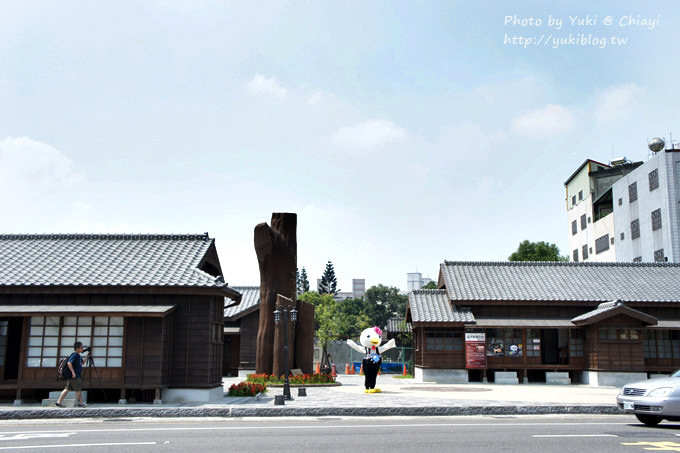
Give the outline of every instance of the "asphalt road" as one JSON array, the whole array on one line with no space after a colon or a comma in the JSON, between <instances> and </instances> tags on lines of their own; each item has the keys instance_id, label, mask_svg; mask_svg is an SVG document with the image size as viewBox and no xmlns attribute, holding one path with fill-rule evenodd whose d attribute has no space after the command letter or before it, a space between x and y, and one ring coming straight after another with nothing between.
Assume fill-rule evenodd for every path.
<instances>
[{"instance_id":1,"label":"asphalt road","mask_svg":"<svg viewBox=\"0 0 680 453\"><path fill-rule=\"evenodd\" d=\"M299 418L197 419L114 419L57 421L3 422L0 426L0 450L111 452L131 451L138 452L194 451L265 452L273 451L344 452L360 453L374 450L380 452L415 452L424 451L447 452L517 452L522 451L561 452L643 452L651 450L680 451L680 425L664 423L655 429L640 425L633 416L530 416L504 417L445 417L433 418L415 417Z\"/></svg>"}]
</instances>

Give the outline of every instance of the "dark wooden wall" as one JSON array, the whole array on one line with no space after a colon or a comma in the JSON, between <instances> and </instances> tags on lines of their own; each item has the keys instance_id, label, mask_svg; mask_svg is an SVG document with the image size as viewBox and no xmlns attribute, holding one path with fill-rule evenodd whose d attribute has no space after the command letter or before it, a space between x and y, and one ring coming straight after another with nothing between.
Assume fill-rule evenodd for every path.
<instances>
[{"instance_id":1,"label":"dark wooden wall","mask_svg":"<svg viewBox=\"0 0 680 453\"><path fill-rule=\"evenodd\" d=\"M223 327L223 298L218 297L194 296L176 296L166 299L168 303L176 305L172 342L172 353L170 378L168 383L170 387L210 388L222 384Z\"/></svg>"},{"instance_id":2,"label":"dark wooden wall","mask_svg":"<svg viewBox=\"0 0 680 453\"><path fill-rule=\"evenodd\" d=\"M125 317L125 327L123 367L115 368L97 367L100 379L93 378L92 388L147 388L157 386L207 388L222 385L223 329L223 315L224 299L220 296L148 295L111 295L103 294L81 295L13 295L1 294L0 305L60 305L176 305L176 310L165 317L134 315ZM24 317L20 366L21 379L10 384L26 388L56 389L64 385L55 379L54 367L36 368L25 368L26 345L28 340L28 317ZM11 383L0 381L0 385L6 385Z\"/></svg>"},{"instance_id":3,"label":"dark wooden wall","mask_svg":"<svg viewBox=\"0 0 680 453\"><path fill-rule=\"evenodd\" d=\"M645 371L645 366L642 329L643 330L642 322L627 316L620 315L590 326L588 330L588 358L587 369L594 370L637 371ZM638 340L608 340L600 339L598 333L599 328L632 328L640 330Z\"/></svg>"},{"instance_id":4,"label":"dark wooden wall","mask_svg":"<svg viewBox=\"0 0 680 453\"><path fill-rule=\"evenodd\" d=\"M148 388L163 387L168 385L168 372L170 368L170 334L174 316L172 314L166 318L127 318L126 323L124 364L124 388Z\"/></svg>"},{"instance_id":5,"label":"dark wooden wall","mask_svg":"<svg viewBox=\"0 0 680 453\"><path fill-rule=\"evenodd\" d=\"M256 361L256 351L259 321L259 310L241 318L241 332L240 359L239 368L244 369L255 369Z\"/></svg>"}]
</instances>

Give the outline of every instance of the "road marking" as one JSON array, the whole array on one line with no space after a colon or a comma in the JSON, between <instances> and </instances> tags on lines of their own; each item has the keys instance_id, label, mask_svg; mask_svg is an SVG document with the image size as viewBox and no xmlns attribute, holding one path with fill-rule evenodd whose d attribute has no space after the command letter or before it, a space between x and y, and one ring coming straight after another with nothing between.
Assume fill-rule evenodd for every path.
<instances>
[{"instance_id":1,"label":"road marking","mask_svg":"<svg viewBox=\"0 0 680 453\"><path fill-rule=\"evenodd\" d=\"M619 436L611 434L565 434L563 435L534 435L531 437L540 438L559 438L580 437L619 437Z\"/></svg>"},{"instance_id":2,"label":"road marking","mask_svg":"<svg viewBox=\"0 0 680 453\"><path fill-rule=\"evenodd\" d=\"M670 442L666 441L664 442L642 442L626 443L622 443L622 445L631 446L643 446L644 450L665 451L680 451L680 443L674 442Z\"/></svg>"},{"instance_id":3,"label":"road marking","mask_svg":"<svg viewBox=\"0 0 680 453\"><path fill-rule=\"evenodd\" d=\"M47 433L100 433L162 431L227 431L250 430L297 430L306 429L310 430L341 429L348 429L353 430L358 429L393 428L434 427L445 427L498 426L527 426L527 423L507 423L498 422L494 423L426 423L404 424L368 424L356 425L352 424L334 425L321 424L314 425L265 426L261 425L255 426L201 426L183 427L119 428L95 429L69 430L5 432L4 434ZM603 425L607 426L618 425L631 425L625 422L617 423L600 422L590 423L549 422L551 423L534 423L533 426L582 426Z\"/></svg>"},{"instance_id":4,"label":"road marking","mask_svg":"<svg viewBox=\"0 0 680 453\"><path fill-rule=\"evenodd\" d=\"M0 434L0 441L15 440L25 440L37 438L62 438L77 434L74 432L50 432L46 433L34 432L25 432L23 433L18 433L12 436L7 436Z\"/></svg>"},{"instance_id":5,"label":"road marking","mask_svg":"<svg viewBox=\"0 0 680 453\"><path fill-rule=\"evenodd\" d=\"M63 448L86 447L115 446L128 446L151 445L155 445L157 442L132 442L130 443L98 443L76 444L47 445L32 445L22 446L0 447L0 450L21 449L30 449Z\"/></svg>"}]
</instances>

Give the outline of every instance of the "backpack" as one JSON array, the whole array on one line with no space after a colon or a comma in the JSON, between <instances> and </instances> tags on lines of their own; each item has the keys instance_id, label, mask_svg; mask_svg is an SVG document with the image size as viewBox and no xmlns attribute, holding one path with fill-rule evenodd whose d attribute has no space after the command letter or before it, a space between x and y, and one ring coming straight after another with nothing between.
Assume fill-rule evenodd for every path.
<instances>
[{"instance_id":1,"label":"backpack","mask_svg":"<svg viewBox=\"0 0 680 453\"><path fill-rule=\"evenodd\" d=\"M65 380L72 379L72 374L70 369L67 364L72 356L72 353L69 357L61 359L58 364L57 369L57 380Z\"/></svg>"}]
</instances>

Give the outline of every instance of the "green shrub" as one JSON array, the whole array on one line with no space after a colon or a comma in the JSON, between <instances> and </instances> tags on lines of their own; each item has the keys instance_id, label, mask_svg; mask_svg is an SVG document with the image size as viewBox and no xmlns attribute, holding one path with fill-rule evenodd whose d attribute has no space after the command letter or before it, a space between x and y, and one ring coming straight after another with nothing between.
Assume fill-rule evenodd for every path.
<instances>
[{"instance_id":1,"label":"green shrub","mask_svg":"<svg viewBox=\"0 0 680 453\"><path fill-rule=\"evenodd\" d=\"M237 384L232 384L229 388L228 392L228 396L255 396L266 391L266 385L261 383L254 383L245 381Z\"/></svg>"},{"instance_id":2,"label":"green shrub","mask_svg":"<svg viewBox=\"0 0 680 453\"><path fill-rule=\"evenodd\" d=\"M329 374L305 374L300 376L290 376L289 379L290 384L297 385L305 385L324 384L335 383L335 378ZM247 377L246 382L252 383L269 384L283 384L285 380L285 375L280 376L263 374L249 374Z\"/></svg>"}]
</instances>

